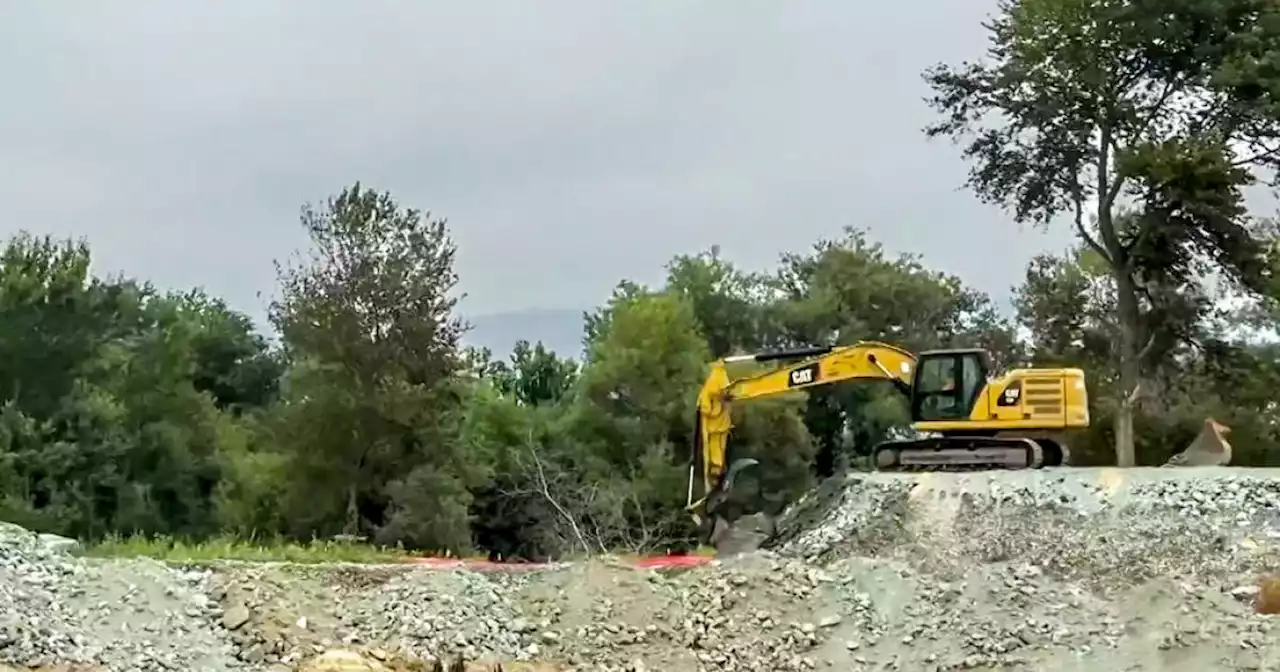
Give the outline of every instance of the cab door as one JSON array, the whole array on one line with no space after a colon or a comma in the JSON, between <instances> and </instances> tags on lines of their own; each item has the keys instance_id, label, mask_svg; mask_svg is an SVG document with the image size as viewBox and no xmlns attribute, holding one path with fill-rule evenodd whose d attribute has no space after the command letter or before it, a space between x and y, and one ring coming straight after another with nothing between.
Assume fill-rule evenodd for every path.
<instances>
[{"instance_id":1,"label":"cab door","mask_svg":"<svg viewBox=\"0 0 1280 672\"><path fill-rule=\"evenodd\" d=\"M913 384L911 410L914 422L958 421L969 419L985 380L985 363L980 353L969 351L941 351L933 353L922 353L918 362Z\"/></svg>"}]
</instances>

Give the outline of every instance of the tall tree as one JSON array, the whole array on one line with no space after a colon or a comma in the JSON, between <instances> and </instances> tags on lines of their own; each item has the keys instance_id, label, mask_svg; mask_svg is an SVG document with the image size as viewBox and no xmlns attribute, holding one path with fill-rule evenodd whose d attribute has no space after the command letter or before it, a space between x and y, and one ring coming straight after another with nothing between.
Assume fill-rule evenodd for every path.
<instances>
[{"instance_id":1,"label":"tall tree","mask_svg":"<svg viewBox=\"0 0 1280 672\"><path fill-rule=\"evenodd\" d=\"M0 398L15 402L23 412L44 418L55 411L61 399L73 389L76 378L108 336L114 313L110 287L95 282L88 273L91 259L87 244L82 241L56 241L49 237L39 238L20 232L9 240L0 254L0 311L5 317L0 323Z\"/></svg>"},{"instance_id":2,"label":"tall tree","mask_svg":"<svg viewBox=\"0 0 1280 672\"><path fill-rule=\"evenodd\" d=\"M191 345L195 362L194 381L197 389L211 394L219 408L237 412L266 406L275 399L283 364L278 354L271 351L264 337L256 332L248 316L230 309L223 299L208 296L202 291L192 291L168 298L179 306L181 312L196 328Z\"/></svg>"},{"instance_id":3,"label":"tall tree","mask_svg":"<svg viewBox=\"0 0 1280 672\"><path fill-rule=\"evenodd\" d=\"M720 358L738 351L751 351L760 348L761 279L738 269L732 262L722 258L718 247L714 246L709 251L696 255L679 255L667 264L666 289L683 295L691 304L713 358Z\"/></svg>"},{"instance_id":4,"label":"tall tree","mask_svg":"<svg viewBox=\"0 0 1280 672\"><path fill-rule=\"evenodd\" d=\"M489 362L483 373L492 379L496 388L502 393L511 397L518 403L532 406L557 403L568 394L578 377L578 363L571 359L561 359L540 342L531 346L528 341L518 340L508 361Z\"/></svg>"},{"instance_id":5,"label":"tall tree","mask_svg":"<svg viewBox=\"0 0 1280 672\"><path fill-rule=\"evenodd\" d=\"M929 137L944 136L965 141L964 157L974 164L967 183L982 200L1007 207L1018 221L1046 225L1061 214L1071 218L1079 238L1108 265L1115 288L1121 410L1115 418L1116 459L1121 466L1134 464L1132 412L1141 391L1142 363L1159 331L1146 328L1150 314L1169 309L1165 301L1185 294L1209 271L1260 288L1265 268L1242 201L1241 190L1256 179L1249 167L1272 169L1280 162L1280 80L1272 63L1280 47L1280 13L1270 0L1220 0L1213 2L1146 0L1001 0L997 17L985 24L991 43L988 61L936 66L924 73L941 119L925 129Z\"/></svg>"},{"instance_id":6,"label":"tall tree","mask_svg":"<svg viewBox=\"0 0 1280 672\"><path fill-rule=\"evenodd\" d=\"M466 530L467 484L471 464L456 454L456 376L463 364L457 345L464 326L452 313L455 303L454 247L444 221L398 205L390 194L364 189L358 183L330 199L326 209L304 208L302 222L314 245L309 263L281 269L282 298L272 306L271 316L294 363L284 412L291 420L286 438L298 467L316 484L326 484L341 497L325 502L318 488L308 487L299 505L316 517L307 524L315 531L343 532L375 535L384 540L458 550L469 542Z\"/></svg>"}]
</instances>

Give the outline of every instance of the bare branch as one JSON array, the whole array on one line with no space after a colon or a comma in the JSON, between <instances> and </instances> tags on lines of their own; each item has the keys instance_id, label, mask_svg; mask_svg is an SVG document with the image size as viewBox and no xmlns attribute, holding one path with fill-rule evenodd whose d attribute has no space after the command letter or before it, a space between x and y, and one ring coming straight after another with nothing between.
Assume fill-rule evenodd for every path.
<instances>
[{"instance_id":1,"label":"bare branch","mask_svg":"<svg viewBox=\"0 0 1280 672\"><path fill-rule=\"evenodd\" d=\"M1136 356L1136 360L1140 362L1145 360L1149 356L1157 341L1156 334L1152 333L1147 340L1143 347Z\"/></svg>"},{"instance_id":2,"label":"bare branch","mask_svg":"<svg viewBox=\"0 0 1280 672\"><path fill-rule=\"evenodd\" d=\"M1077 193L1073 199L1074 215L1074 224L1078 233L1088 246L1110 264L1113 262L1111 256L1087 230L1084 224L1083 198L1077 189Z\"/></svg>"},{"instance_id":3,"label":"bare branch","mask_svg":"<svg viewBox=\"0 0 1280 672\"><path fill-rule=\"evenodd\" d=\"M1272 147L1262 146L1260 142L1247 142L1255 152L1232 163L1232 167L1242 167L1255 164L1267 159L1272 160L1280 158L1280 145Z\"/></svg>"},{"instance_id":4,"label":"bare branch","mask_svg":"<svg viewBox=\"0 0 1280 672\"><path fill-rule=\"evenodd\" d=\"M560 515L570 527L580 545L585 553L590 554L592 550L573 515L561 505L557 498L551 493L543 464L534 447L530 445L528 451L534 465L539 493Z\"/></svg>"},{"instance_id":5,"label":"bare branch","mask_svg":"<svg viewBox=\"0 0 1280 672\"><path fill-rule=\"evenodd\" d=\"M1135 405L1143 393L1143 383L1139 381L1123 402L1124 406L1131 407Z\"/></svg>"}]
</instances>

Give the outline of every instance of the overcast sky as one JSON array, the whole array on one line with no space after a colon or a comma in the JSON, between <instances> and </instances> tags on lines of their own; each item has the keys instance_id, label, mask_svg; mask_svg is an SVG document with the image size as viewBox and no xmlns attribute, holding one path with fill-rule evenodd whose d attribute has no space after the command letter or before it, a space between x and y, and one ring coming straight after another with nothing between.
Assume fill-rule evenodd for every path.
<instances>
[{"instance_id":1,"label":"overcast sky","mask_svg":"<svg viewBox=\"0 0 1280 672\"><path fill-rule=\"evenodd\" d=\"M959 188L966 172L956 146L926 141L919 129L930 119L919 71L933 62L979 56L985 42L979 23L995 3L918 0L885 3L741 0L716 2L608 2L603 0L278 2L257 0L92 2L7 2L0 18L0 209L0 234L22 229L90 240L100 272L123 271L171 287L203 286L258 317L274 287L273 261L306 244L296 218L301 203L321 201L356 178L449 219L458 247L467 314L595 305L621 276L654 282L671 255L720 244L725 254L749 267L769 266L784 250L801 250L847 225L864 226L894 250L923 252L927 261L1003 298L1034 252L1064 247L1070 232L1021 229Z\"/></svg>"}]
</instances>

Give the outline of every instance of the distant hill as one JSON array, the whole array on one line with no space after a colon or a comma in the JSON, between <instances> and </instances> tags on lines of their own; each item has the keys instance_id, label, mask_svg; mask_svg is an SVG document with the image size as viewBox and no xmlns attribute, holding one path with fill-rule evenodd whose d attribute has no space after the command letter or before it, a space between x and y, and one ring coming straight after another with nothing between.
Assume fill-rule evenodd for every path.
<instances>
[{"instance_id":1,"label":"distant hill","mask_svg":"<svg viewBox=\"0 0 1280 672\"><path fill-rule=\"evenodd\" d=\"M506 359L517 341L522 339L534 344L539 341L562 357L581 359L584 310L562 309L530 309L518 311L464 317L473 327L464 335L463 342L467 345L490 348L495 358Z\"/></svg>"}]
</instances>

